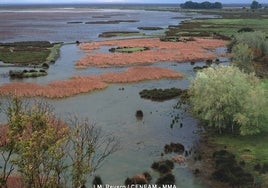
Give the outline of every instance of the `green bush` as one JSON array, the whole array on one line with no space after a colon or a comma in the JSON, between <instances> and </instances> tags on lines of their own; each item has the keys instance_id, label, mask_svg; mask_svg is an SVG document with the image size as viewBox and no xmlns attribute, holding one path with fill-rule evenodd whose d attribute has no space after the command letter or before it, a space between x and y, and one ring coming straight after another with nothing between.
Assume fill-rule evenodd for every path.
<instances>
[{"instance_id":1,"label":"green bush","mask_svg":"<svg viewBox=\"0 0 268 188\"><path fill-rule=\"evenodd\" d=\"M214 68L208 68L198 72L196 77L192 80L189 91L192 110L195 115L206 122L208 126L214 127L218 129L220 133L224 130L245 135L255 134L261 132L266 124L266 122L268 115L268 106L267 97L265 94L265 89L257 77L253 74L247 74L239 70L239 68L232 66L222 66Z\"/></svg>"},{"instance_id":2,"label":"green bush","mask_svg":"<svg viewBox=\"0 0 268 188\"><path fill-rule=\"evenodd\" d=\"M238 43L240 44L235 45L232 50L232 64L236 66L242 70L247 73L254 72L253 62L253 53L252 51L247 44L242 43Z\"/></svg>"},{"instance_id":3,"label":"green bush","mask_svg":"<svg viewBox=\"0 0 268 188\"><path fill-rule=\"evenodd\" d=\"M241 43L246 44L253 50L254 54L254 58L257 58L268 54L268 41L266 38L266 34L262 32L258 31L254 31L256 32L246 32L240 33L235 36L235 39L236 43Z\"/></svg>"}]
</instances>

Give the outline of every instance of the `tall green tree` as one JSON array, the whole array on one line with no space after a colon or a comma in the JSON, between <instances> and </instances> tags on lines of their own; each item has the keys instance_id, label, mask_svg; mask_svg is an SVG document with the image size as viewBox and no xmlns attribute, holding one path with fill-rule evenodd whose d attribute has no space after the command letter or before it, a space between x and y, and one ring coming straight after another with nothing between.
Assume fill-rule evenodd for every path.
<instances>
[{"instance_id":1,"label":"tall green tree","mask_svg":"<svg viewBox=\"0 0 268 188\"><path fill-rule=\"evenodd\" d=\"M20 173L21 173L24 184L28 187L38 188L47 187L57 187L61 185L59 173L62 173L64 168L62 161L65 155L64 146L66 144L68 133L67 127L59 120L55 117L49 105L42 102L36 102L30 105L25 103L20 99L14 98L12 103L7 109L7 113L9 129L8 140L11 140L14 144L14 148L16 156L13 160L12 163L16 165Z\"/></svg>"},{"instance_id":2,"label":"tall green tree","mask_svg":"<svg viewBox=\"0 0 268 188\"><path fill-rule=\"evenodd\" d=\"M119 147L119 143L118 139L111 135L105 135L100 128L96 127L94 123L90 123L87 119L80 119L76 117L71 118L67 123L57 118L54 114L52 106L42 101L27 101L17 97L11 97L5 101L3 110L7 123L0 127L0 154L1 159L4 163L0 177L0 187L7 187L7 181L15 168L22 179L23 183L23 187L41 188L54 187L60 188L72 184L73 187L78 187L86 184L88 177L97 169L98 169L104 160L113 153L117 151Z\"/></svg>"},{"instance_id":3,"label":"tall green tree","mask_svg":"<svg viewBox=\"0 0 268 188\"><path fill-rule=\"evenodd\" d=\"M263 7L261 6L263 5L259 4L260 3L254 0L251 4L250 7L252 9L258 9Z\"/></svg>"},{"instance_id":4,"label":"tall green tree","mask_svg":"<svg viewBox=\"0 0 268 188\"><path fill-rule=\"evenodd\" d=\"M180 7L184 9L220 9L222 8L222 4L219 2L212 3L207 1L201 2L201 3L189 1L185 1L187 2L180 4Z\"/></svg>"},{"instance_id":5,"label":"tall green tree","mask_svg":"<svg viewBox=\"0 0 268 188\"><path fill-rule=\"evenodd\" d=\"M264 95L265 91L263 87L260 87L260 80L252 74L246 74L239 70L239 68L232 66L222 66L214 68L212 67L199 72L198 72L196 77L192 80L189 91L190 93L190 100L193 113L198 117L206 122L208 126L216 127L220 133L224 130L230 130L233 132L237 132L243 135L259 133L265 125L265 120L268 116L266 109L267 107L267 97Z\"/></svg>"},{"instance_id":6,"label":"tall green tree","mask_svg":"<svg viewBox=\"0 0 268 188\"><path fill-rule=\"evenodd\" d=\"M19 137L16 137L17 134L21 134L22 130L21 122L22 123L26 122L25 121L23 117L20 113L20 112L24 110L24 106L22 102L19 98L15 97L14 98L10 98L6 101L5 105L1 106L1 112L3 112L7 117L7 124L1 125L0 128L1 135L0 138L0 143L1 141L0 148L1 156L3 163L3 165L0 177L0 186L3 187L8 187L7 183L8 179L11 175L14 170L15 166L12 162L14 159L14 155L16 151L15 149L16 147L16 142L18 138Z\"/></svg>"}]
</instances>

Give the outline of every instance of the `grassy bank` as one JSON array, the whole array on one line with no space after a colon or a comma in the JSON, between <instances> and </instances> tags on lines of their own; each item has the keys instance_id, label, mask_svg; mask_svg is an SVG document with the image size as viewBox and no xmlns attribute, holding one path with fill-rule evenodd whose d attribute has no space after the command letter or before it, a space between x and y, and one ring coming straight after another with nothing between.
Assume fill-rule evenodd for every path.
<instances>
[{"instance_id":1,"label":"grassy bank","mask_svg":"<svg viewBox=\"0 0 268 188\"><path fill-rule=\"evenodd\" d=\"M59 50L62 45L62 43L57 43L52 46L54 47L49 48L50 52L50 53L46 59L46 60L48 63L52 63L56 61L59 57L60 53L59 55Z\"/></svg>"},{"instance_id":2,"label":"grassy bank","mask_svg":"<svg viewBox=\"0 0 268 188\"><path fill-rule=\"evenodd\" d=\"M241 183L241 187L268 187L268 126L265 126L260 134L242 136L237 134L233 134L227 133L221 134L216 130L206 126L206 132L201 135L201 140L197 147L197 151L198 151L196 156L200 155L202 159L201 164L199 161L195 161L193 171L197 171L196 169L200 170L199 176L204 180L204 184L210 187L218 188L225 187L231 187L230 182L226 183L219 181L220 178L215 179L215 175L217 164L214 157L216 151L226 151L230 153L235 156L236 168L230 167L231 171L227 174L232 174L232 172L239 168L244 170L246 173L251 174L254 178L254 184L247 185L243 185L243 181L236 179L240 176L235 176L233 177L236 182ZM268 90L268 79L263 79L262 82L265 89L266 87L266 94ZM221 174L221 178L224 182L227 179L225 175ZM268 122L262 122L264 125L268 125ZM222 164L220 165L229 165L229 161L228 163ZM218 174L223 171L217 171ZM231 175L228 177L232 177Z\"/></svg>"},{"instance_id":3,"label":"grassy bank","mask_svg":"<svg viewBox=\"0 0 268 188\"><path fill-rule=\"evenodd\" d=\"M238 33L239 30L243 28L252 28L253 30L266 32L268 35L268 19L251 19L253 18L246 19L240 18L226 19L222 19L218 18L216 19L197 19L185 22L182 26L178 31L178 34L185 35L209 35L218 34L230 37L235 34Z\"/></svg>"},{"instance_id":4,"label":"grassy bank","mask_svg":"<svg viewBox=\"0 0 268 188\"><path fill-rule=\"evenodd\" d=\"M225 149L229 152L235 155L235 158L238 162L247 172L252 174L255 178L256 184L266 187L268 186L268 129L262 133L257 135L252 136L226 135L222 135L212 136L210 141L213 146L211 152L206 152L211 155L207 157L212 159L213 152ZM220 183L215 181L214 183L216 184ZM212 169L211 173L214 171Z\"/></svg>"},{"instance_id":5,"label":"grassy bank","mask_svg":"<svg viewBox=\"0 0 268 188\"><path fill-rule=\"evenodd\" d=\"M251 28L256 31L264 31L268 36L268 9L255 10L253 11L248 9L236 8L231 9L213 10L181 10L187 13L191 13L196 12L204 14L217 15L221 18L202 19L198 19L188 20L181 23L179 27L177 26L170 26L166 34L167 37L174 36L180 37L181 36L191 36L220 37L228 39L235 34L242 28Z\"/></svg>"},{"instance_id":6,"label":"grassy bank","mask_svg":"<svg viewBox=\"0 0 268 188\"><path fill-rule=\"evenodd\" d=\"M45 62L49 63L54 61L58 58L59 50L61 44L57 43L52 43L45 41L28 41L26 42L4 43L0 43L0 60L4 62L4 63L8 63L27 66L28 65L39 65Z\"/></svg>"},{"instance_id":7,"label":"grassy bank","mask_svg":"<svg viewBox=\"0 0 268 188\"><path fill-rule=\"evenodd\" d=\"M238 135L217 135L217 137L214 137L214 142L217 144L226 146L226 148L236 155L238 159L242 161L242 160L246 162L246 167L249 171L253 172L257 175L260 173L256 172L255 165L260 164L260 165L267 164L268 167L268 127L267 125L261 134L244 136ZM268 90L268 79L266 79L262 81L264 85L263 85L266 89L267 92ZM261 175L267 178L268 181L268 175L265 174ZM267 173L268 173L268 169L267 168ZM267 180L267 184L268 186L268 182ZM266 124L268 123L267 121Z\"/></svg>"}]
</instances>

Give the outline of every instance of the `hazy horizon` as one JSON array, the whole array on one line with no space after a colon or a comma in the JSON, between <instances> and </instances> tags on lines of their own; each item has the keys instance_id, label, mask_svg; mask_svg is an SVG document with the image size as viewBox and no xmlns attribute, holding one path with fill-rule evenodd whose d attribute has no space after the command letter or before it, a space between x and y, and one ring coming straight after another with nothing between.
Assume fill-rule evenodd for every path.
<instances>
[{"instance_id":1,"label":"hazy horizon","mask_svg":"<svg viewBox=\"0 0 268 188\"><path fill-rule=\"evenodd\" d=\"M184 1L180 0L132 0L75 0L77 1L71 0L1 0L0 4L103 4L115 4L119 3L128 4L180 4L186 2L187 0ZM208 1L211 2L221 2L222 4L247 4L251 4L252 1L248 0L238 0L234 3L234 1L232 0L224 0L220 1L216 0L217 1ZM259 0L258 2L262 4L266 4L265 0ZM202 2L207 0L191 0L194 2Z\"/></svg>"}]
</instances>

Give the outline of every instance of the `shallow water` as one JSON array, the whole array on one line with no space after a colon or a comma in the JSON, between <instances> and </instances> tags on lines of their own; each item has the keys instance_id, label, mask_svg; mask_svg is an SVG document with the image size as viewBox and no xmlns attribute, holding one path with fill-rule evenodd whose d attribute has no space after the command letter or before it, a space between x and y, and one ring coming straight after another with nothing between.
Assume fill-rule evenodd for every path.
<instances>
[{"instance_id":1,"label":"shallow water","mask_svg":"<svg viewBox=\"0 0 268 188\"><path fill-rule=\"evenodd\" d=\"M40 41L42 40L54 42L69 42L82 41L103 40L103 38L98 38L98 35L103 32L112 31L139 31L137 27L161 27L165 28L171 25L177 25L182 21L187 19L199 17L216 17L212 15L204 15L188 13L161 11L129 10L121 9L110 9L107 5L104 10L101 6L94 5L84 6L48 7L44 6L38 7L18 7L6 6L0 7L0 42L29 41ZM86 22L107 21L112 21L115 20L137 20L137 22L124 22L117 24L86 24ZM141 32L147 34L156 34L160 31L140 31ZM70 22L80 22L78 23L68 23Z\"/></svg>"},{"instance_id":2,"label":"shallow water","mask_svg":"<svg viewBox=\"0 0 268 188\"><path fill-rule=\"evenodd\" d=\"M160 160L164 145L171 142L179 142L185 145L187 150L192 148L199 138L197 132L201 130L197 126L197 120L191 117L191 115L181 110L172 108L180 99L175 99L163 102L155 102L139 98L139 92L144 89L163 88L177 87L178 88L188 88L190 78L196 73L192 70L194 66L203 66L206 62L197 62L192 66L189 61L184 63L168 62L160 62L148 66L157 66L172 69L187 75L182 79L166 79L128 84L111 84L106 89L99 91L95 91L89 94L83 94L61 100L51 100L56 109L56 112L61 115L71 114L75 113L83 117L87 117L92 121L96 122L105 132L110 133L120 138L122 147L123 148L107 159L101 169L95 173L100 174L106 184L123 185L124 180L129 176L146 171L153 173L155 180L159 175L152 171L150 167L153 161ZM176 185L179 187L202 187L196 178L194 178L192 172L184 166L176 165L173 171L176 176ZM81 72L88 74L97 74L107 71L121 71L126 68L101 68L91 67ZM172 115L181 114L179 115L184 118L171 128ZM144 114L142 121L137 120L135 116L136 110L142 110ZM72 47L70 46L66 48L62 48L63 52L62 60ZM220 48L216 50L220 55L225 49ZM167 155L163 158L169 158L173 155ZM225 58L220 58L221 61L225 61ZM182 122L183 128L179 127ZM123 87L125 90L118 90ZM68 65L64 68L68 69Z\"/></svg>"},{"instance_id":3,"label":"shallow water","mask_svg":"<svg viewBox=\"0 0 268 188\"><path fill-rule=\"evenodd\" d=\"M101 127L105 133L113 134L121 140L121 149L106 160L103 165L96 173L101 175L104 182L113 185L123 185L125 179L130 176L147 171L153 174L154 182L159 175L151 170L150 167L153 161L160 160L164 145L171 142L179 142L185 145L187 150L193 147L199 138L197 132L201 130L197 126L197 120L191 117L191 115L182 110L172 108L180 99L175 99L163 102L155 102L139 98L139 92L144 89L177 87L184 89L188 87L190 77L194 75L193 67L197 65L202 67L206 63L198 61L196 65L191 65L190 62L181 63L171 62L160 62L155 64L146 66L158 66L172 69L185 74L185 79L166 79L127 84L111 84L106 89L85 94L78 95L64 99L48 100L55 108L56 113L64 119L69 113L76 114L81 117L86 117L95 122L97 126ZM82 41L99 40L98 34L105 31L118 30L137 30L137 26L154 26L165 27L176 24L185 19L172 19L172 17L185 16L197 17L201 15L195 14L187 15L177 12L164 12L135 10L85 9L81 8L63 9L53 9L52 8L39 10L33 9L0 9L0 42L5 42L35 40L42 40L72 42L78 40ZM85 54L74 44L66 44L61 47L60 58L49 68L47 77L32 78L21 80L12 80L1 76L0 83L8 83L14 81L19 81L41 83L47 83L54 80L61 80L70 78L71 75L78 74L100 74L104 72L110 72L123 71L127 67L117 68L104 68L90 67L84 70L75 70L74 63ZM176 183L177 187L189 188L198 188L202 186L187 167L176 165L173 172L176 176ZM97 21L111 19L109 20L124 19L136 19L140 22L131 23L109 24L83 24L87 21ZM181 120L171 128L172 115L180 114ZM144 116L142 120L137 120L135 116L136 110L143 110ZM2 75L6 73L11 69L0 67L0 74ZM78 24L66 24L70 21L81 21L84 23ZM216 52L220 54L224 49L219 48ZM164 158L169 158L173 155L165 155ZM99 51L106 51L105 47ZM145 31L149 34L154 31ZM184 127L179 127L181 122ZM119 90L119 88L124 88L124 90ZM225 61L224 57L220 60Z\"/></svg>"},{"instance_id":4,"label":"shallow water","mask_svg":"<svg viewBox=\"0 0 268 188\"><path fill-rule=\"evenodd\" d=\"M4 10L0 11L0 41L3 42L38 40L46 40L56 42L74 42L78 40L81 41L99 40L98 35L103 32L112 31L139 31L136 27L143 26L153 26L166 27L172 24L177 24L182 20L178 19L170 19L175 16L181 16L181 13L166 12L161 14L156 11L130 10L114 10L92 9L68 9L61 11L56 11L53 9L47 9L42 11L29 10L25 11L17 10ZM117 24L85 24L85 22L104 21L109 21L111 20L137 20L137 22L130 23L125 22ZM148 34L154 33L157 31L141 31ZM69 22L83 22L74 24L68 23ZM104 18L100 16L108 16Z\"/></svg>"},{"instance_id":5,"label":"shallow water","mask_svg":"<svg viewBox=\"0 0 268 188\"><path fill-rule=\"evenodd\" d=\"M177 99L164 102L153 102L149 100L140 99L138 92L146 88L180 87L184 85L184 80L162 80L160 81L152 81L133 84L115 84L102 91L96 91L90 94L84 94L62 100L53 100L53 104L57 113L62 114L74 113L84 117L88 117L91 121L95 121L105 132L110 133L120 138L122 148L108 159L97 173L103 178L104 182L111 184L120 185L124 182L125 178L132 175L146 171L150 171L150 166L154 160L161 159L160 155L163 151L164 145L171 142L179 142L184 144L187 149L190 149L199 137L195 132L197 131L196 122L188 113L184 114L182 122L184 126L181 129L178 122L171 130L170 126L172 114L183 113L179 110L174 110L173 107L176 103ZM188 169L177 165L174 171L178 178L181 177L184 181L177 181L178 185L183 184L185 188L187 185L193 185L190 187L195 187L194 179ZM138 109L143 111L145 117L141 120L137 120L135 114ZM118 89L124 87L123 91Z\"/></svg>"}]
</instances>

